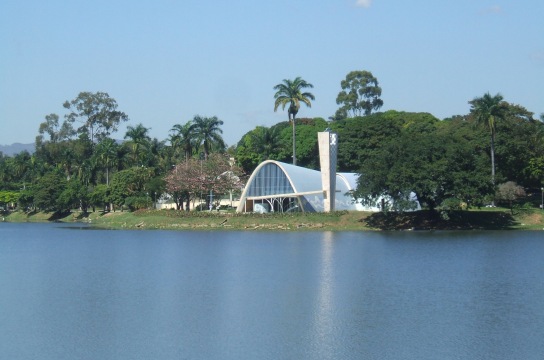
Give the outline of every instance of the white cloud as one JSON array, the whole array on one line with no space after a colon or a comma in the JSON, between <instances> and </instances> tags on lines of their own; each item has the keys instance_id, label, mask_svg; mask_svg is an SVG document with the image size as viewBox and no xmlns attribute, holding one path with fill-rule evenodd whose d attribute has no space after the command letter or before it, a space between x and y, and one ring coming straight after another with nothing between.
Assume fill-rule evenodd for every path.
<instances>
[{"instance_id":1,"label":"white cloud","mask_svg":"<svg viewBox=\"0 0 544 360\"><path fill-rule=\"evenodd\" d=\"M361 7L367 8L371 6L372 0L357 0L356 2L356 6Z\"/></svg>"}]
</instances>

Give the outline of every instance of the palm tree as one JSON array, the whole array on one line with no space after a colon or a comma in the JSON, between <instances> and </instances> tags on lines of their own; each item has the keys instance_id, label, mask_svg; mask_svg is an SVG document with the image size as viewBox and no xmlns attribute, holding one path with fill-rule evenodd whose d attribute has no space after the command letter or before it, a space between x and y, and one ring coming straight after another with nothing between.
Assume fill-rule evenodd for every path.
<instances>
[{"instance_id":1,"label":"palm tree","mask_svg":"<svg viewBox=\"0 0 544 360\"><path fill-rule=\"evenodd\" d=\"M196 146L202 146L204 154L204 159L207 160L211 150L223 151L226 147L223 139L221 135L223 131L221 130L220 126L223 125L223 121L214 116L209 118L196 115L193 120L193 132L196 142Z\"/></svg>"},{"instance_id":2,"label":"palm tree","mask_svg":"<svg viewBox=\"0 0 544 360\"><path fill-rule=\"evenodd\" d=\"M16 181L23 181L23 188L26 188L26 182L31 174L32 169L31 162L31 156L28 151L24 150L13 157L13 174Z\"/></svg>"},{"instance_id":3,"label":"palm tree","mask_svg":"<svg viewBox=\"0 0 544 360\"><path fill-rule=\"evenodd\" d=\"M492 178L492 184L495 185L495 144L496 120L504 118L504 110L503 97L499 92L495 96L491 96L488 91L483 97L475 98L468 103L471 104L471 112L476 118L478 122L486 124L490 132L490 138L491 146L490 152L491 156Z\"/></svg>"},{"instance_id":4,"label":"palm tree","mask_svg":"<svg viewBox=\"0 0 544 360\"><path fill-rule=\"evenodd\" d=\"M77 172L77 177L80 182L87 187L88 187L93 177L93 173L96 167L96 159L94 158L89 158L91 159L87 159L83 160L81 164L79 164Z\"/></svg>"},{"instance_id":5,"label":"palm tree","mask_svg":"<svg viewBox=\"0 0 544 360\"><path fill-rule=\"evenodd\" d=\"M148 157L147 166L154 167L158 169L169 169L166 165L168 161L168 157L166 151L167 148L164 141L160 141L156 138L152 138L148 143L147 152Z\"/></svg>"},{"instance_id":6,"label":"palm tree","mask_svg":"<svg viewBox=\"0 0 544 360\"><path fill-rule=\"evenodd\" d=\"M185 125L175 124L170 131L173 132L171 139L171 144L173 148L180 147L184 152L186 162L192 154L195 144L194 125L192 121L188 121Z\"/></svg>"},{"instance_id":7,"label":"palm tree","mask_svg":"<svg viewBox=\"0 0 544 360\"><path fill-rule=\"evenodd\" d=\"M109 138L104 138L98 145L96 149L96 155L99 163L105 168L106 172L106 186L110 187L109 186L109 177L110 169L117 166L119 160L118 157L118 145L113 139Z\"/></svg>"},{"instance_id":8,"label":"palm tree","mask_svg":"<svg viewBox=\"0 0 544 360\"><path fill-rule=\"evenodd\" d=\"M146 157L149 146L151 139L148 134L149 128L145 128L142 124L138 124L136 127L128 126L127 131L124 137L126 139L131 139L128 141L132 153L132 157L133 165L143 165L144 157Z\"/></svg>"},{"instance_id":9,"label":"palm tree","mask_svg":"<svg viewBox=\"0 0 544 360\"><path fill-rule=\"evenodd\" d=\"M72 173L72 169L73 167L77 162L72 149L67 147L63 147L61 154L61 157L58 166L62 168L65 172L66 178L66 180L70 180Z\"/></svg>"},{"instance_id":10,"label":"palm tree","mask_svg":"<svg viewBox=\"0 0 544 360\"><path fill-rule=\"evenodd\" d=\"M292 121L293 154L293 164L296 165L296 154L295 131L295 117L300 108L300 102L302 102L311 108L311 104L310 100L316 100L313 94L309 92L302 92L302 89L309 88L313 88L313 85L298 77L293 80L285 79L284 78L283 83L277 84L273 89L277 91L274 96L275 100L274 112L281 105L283 111L288 103L289 104L288 113L288 117L290 122Z\"/></svg>"}]
</instances>

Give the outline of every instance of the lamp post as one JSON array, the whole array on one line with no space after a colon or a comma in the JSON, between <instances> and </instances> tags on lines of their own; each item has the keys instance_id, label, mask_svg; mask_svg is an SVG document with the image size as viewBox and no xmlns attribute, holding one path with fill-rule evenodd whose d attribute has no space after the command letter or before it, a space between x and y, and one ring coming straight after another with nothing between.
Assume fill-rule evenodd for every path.
<instances>
[{"instance_id":1,"label":"lamp post","mask_svg":"<svg viewBox=\"0 0 544 360\"><path fill-rule=\"evenodd\" d=\"M542 187L541 190L541 209L544 210L544 187Z\"/></svg>"}]
</instances>

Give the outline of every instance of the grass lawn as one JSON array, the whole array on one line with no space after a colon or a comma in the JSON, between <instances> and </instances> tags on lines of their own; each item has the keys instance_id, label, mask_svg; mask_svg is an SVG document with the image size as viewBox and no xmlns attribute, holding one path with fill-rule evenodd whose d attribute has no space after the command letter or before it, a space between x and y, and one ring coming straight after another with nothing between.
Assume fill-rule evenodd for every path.
<instances>
[{"instance_id":1,"label":"grass lawn","mask_svg":"<svg viewBox=\"0 0 544 360\"><path fill-rule=\"evenodd\" d=\"M249 230L292 231L322 230L341 231L382 230L471 230L477 229L500 230L544 230L544 211L537 209L520 211L513 214L506 208L487 208L482 210L454 211L444 213L421 211L405 213L388 213L350 212L345 211L329 213L249 214L238 214L231 212L187 212L172 210L144 210L133 212L113 212L107 213L99 212L83 213L74 211L63 214L14 212L2 214L3 221L16 222L42 222L46 221L83 222L89 223L96 227L111 229L155 229L178 230Z\"/></svg>"}]
</instances>

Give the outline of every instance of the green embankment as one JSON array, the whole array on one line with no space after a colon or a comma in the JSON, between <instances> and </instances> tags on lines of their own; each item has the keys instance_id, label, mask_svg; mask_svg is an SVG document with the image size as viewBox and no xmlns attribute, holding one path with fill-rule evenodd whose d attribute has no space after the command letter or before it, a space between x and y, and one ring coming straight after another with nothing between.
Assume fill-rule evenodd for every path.
<instances>
[{"instance_id":1,"label":"green embankment","mask_svg":"<svg viewBox=\"0 0 544 360\"><path fill-rule=\"evenodd\" d=\"M189 213L171 210L103 213L99 212L86 213L72 212L62 214L12 212L2 214L2 220L10 222L36 222L53 221L90 223L93 227L109 229L154 229L177 230L265 230L281 231L320 230L345 231L378 230L469 230L478 229L501 230L544 230L544 212L540 210L530 210L511 214L509 210L497 208L491 210L455 211L441 214L433 212L423 211L399 214L394 213L336 212L328 214L324 213L299 214L237 214L230 212L193 212Z\"/></svg>"}]
</instances>

